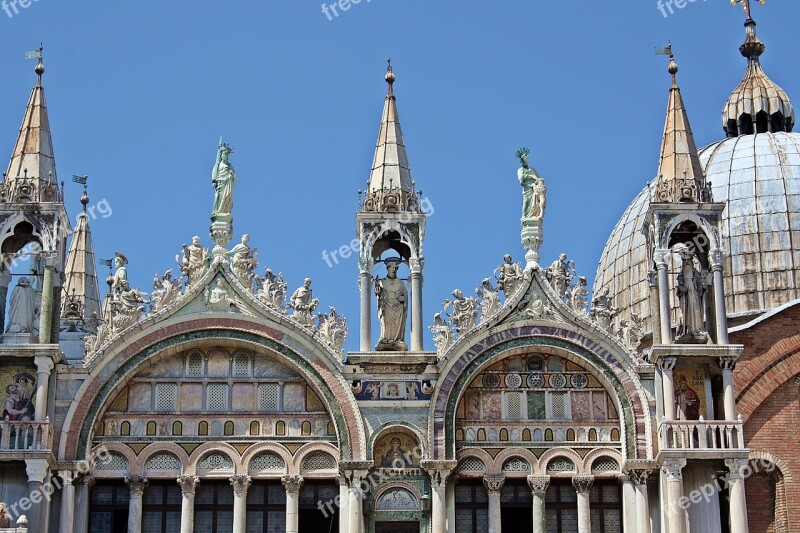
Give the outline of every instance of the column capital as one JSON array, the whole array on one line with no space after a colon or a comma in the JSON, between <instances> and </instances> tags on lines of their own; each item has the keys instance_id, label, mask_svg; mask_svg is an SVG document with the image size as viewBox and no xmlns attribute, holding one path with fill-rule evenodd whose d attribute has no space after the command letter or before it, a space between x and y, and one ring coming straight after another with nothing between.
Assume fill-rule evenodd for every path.
<instances>
[{"instance_id":1,"label":"column capital","mask_svg":"<svg viewBox=\"0 0 800 533\"><path fill-rule=\"evenodd\" d=\"M131 493L137 494L141 495L149 484L149 480L147 478L142 476L135 475L133 476L128 476L124 478L125 483L127 484Z\"/></svg>"},{"instance_id":2,"label":"column capital","mask_svg":"<svg viewBox=\"0 0 800 533\"><path fill-rule=\"evenodd\" d=\"M200 482L200 477L188 475L184 475L177 478L177 483L180 485L183 495L194 495L196 487Z\"/></svg>"},{"instance_id":3,"label":"column capital","mask_svg":"<svg viewBox=\"0 0 800 533\"><path fill-rule=\"evenodd\" d=\"M302 476L298 475L285 475L280 479L287 493L299 493L302 487L304 480Z\"/></svg>"},{"instance_id":4,"label":"column capital","mask_svg":"<svg viewBox=\"0 0 800 533\"><path fill-rule=\"evenodd\" d=\"M725 253L722 249L717 248L710 250L708 256L712 272L720 271L721 272L723 268L725 256Z\"/></svg>"},{"instance_id":5,"label":"column capital","mask_svg":"<svg viewBox=\"0 0 800 533\"><path fill-rule=\"evenodd\" d=\"M444 486L448 477L457 468L457 461L422 461L421 466L430 476L432 484L439 487Z\"/></svg>"},{"instance_id":6,"label":"column capital","mask_svg":"<svg viewBox=\"0 0 800 533\"><path fill-rule=\"evenodd\" d=\"M658 270L666 269L668 266L668 259L672 252L668 249L656 249L653 254L653 259L656 264Z\"/></svg>"},{"instance_id":7,"label":"column capital","mask_svg":"<svg viewBox=\"0 0 800 533\"><path fill-rule=\"evenodd\" d=\"M749 459L724 459L725 466L729 469L728 478L731 481L737 481L744 480L747 476L743 472L744 468L749 468Z\"/></svg>"},{"instance_id":8,"label":"column capital","mask_svg":"<svg viewBox=\"0 0 800 533\"><path fill-rule=\"evenodd\" d=\"M646 485L649 477L652 473L652 469L632 469L634 468L625 470L625 475L627 475L631 482L637 485Z\"/></svg>"},{"instance_id":9,"label":"column capital","mask_svg":"<svg viewBox=\"0 0 800 533\"><path fill-rule=\"evenodd\" d=\"M485 474L483 477L483 483L488 492L498 492L502 490L505 480L505 474Z\"/></svg>"},{"instance_id":10,"label":"column capital","mask_svg":"<svg viewBox=\"0 0 800 533\"><path fill-rule=\"evenodd\" d=\"M577 493L581 494L590 492L595 479L594 476L586 475L578 475L572 477L572 484L575 489Z\"/></svg>"},{"instance_id":11,"label":"column capital","mask_svg":"<svg viewBox=\"0 0 800 533\"><path fill-rule=\"evenodd\" d=\"M71 470L67 469L58 470L58 475L61 479L64 485L72 485L74 480L75 481L77 477L75 473Z\"/></svg>"},{"instance_id":12,"label":"column capital","mask_svg":"<svg viewBox=\"0 0 800 533\"><path fill-rule=\"evenodd\" d=\"M26 471L29 482L34 482L43 483L49 471L49 465L47 460L43 459L26 459Z\"/></svg>"},{"instance_id":13,"label":"column capital","mask_svg":"<svg viewBox=\"0 0 800 533\"><path fill-rule=\"evenodd\" d=\"M667 476L667 480L682 480L682 469L687 465L687 459L671 458L669 459L665 459L662 465L662 471Z\"/></svg>"},{"instance_id":14,"label":"column capital","mask_svg":"<svg viewBox=\"0 0 800 533\"><path fill-rule=\"evenodd\" d=\"M424 257L413 257L409 259L409 267L411 275L421 275L424 267Z\"/></svg>"},{"instance_id":15,"label":"column capital","mask_svg":"<svg viewBox=\"0 0 800 533\"><path fill-rule=\"evenodd\" d=\"M534 495L538 494L542 495L545 494L549 486L550 480L550 476L544 475L528 475L527 478L527 482L531 490Z\"/></svg>"},{"instance_id":16,"label":"column capital","mask_svg":"<svg viewBox=\"0 0 800 533\"><path fill-rule=\"evenodd\" d=\"M89 474L83 474L75 478L78 483L85 485L89 488L93 487L96 483L96 478L95 478Z\"/></svg>"},{"instance_id":17,"label":"column capital","mask_svg":"<svg viewBox=\"0 0 800 533\"><path fill-rule=\"evenodd\" d=\"M37 356L34 358L34 362L37 368L37 373L44 373L49 375L54 367L54 363L51 357L47 356Z\"/></svg>"},{"instance_id":18,"label":"column capital","mask_svg":"<svg viewBox=\"0 0 800 533\"><path fill-rule=\"evenodd\" d=\"M229 478L229 480L233 488L235 495L240 496L246 496L248 490L252 484L252 480L250 476L244 475L236 475Z\"/></svg>"},{"instance_id":19,"label":"column capital","mask_svg":"<svg viewBox=\"0 0 800 533\"><path fill-rule=\"evenodd\" d=\"M734 357L720 357L718 360L719 367L723 370L730 370L730 371L734 370L737 362L738 362L738 358Z\"/></svg>"},{"instance_id":20,"label":"column capital","mask_svg":"<svg viewBox=\"0 0 800 533\"><path fill-rule=\"evenodd\" d=\"M658 359L658 364L661 370L670 372L674 370L677 362L677 357L662 357Z\"/></svg>"}]
</instances>

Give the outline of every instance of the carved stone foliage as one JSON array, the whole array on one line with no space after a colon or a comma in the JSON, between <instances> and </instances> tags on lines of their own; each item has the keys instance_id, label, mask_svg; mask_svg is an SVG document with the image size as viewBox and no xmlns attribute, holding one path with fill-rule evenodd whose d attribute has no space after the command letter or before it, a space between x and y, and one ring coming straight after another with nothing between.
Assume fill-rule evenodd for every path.
<instances>
[{"instance_id":1,"label":"carved stone foliage","mask_svg":"<svg viewBox=\"0 0 800 533\"><path fill-rule=\"evenodd\" d=\"M299 493L302 487L304 480L302 476L296 475L286 475L281 478L281 481L285 489L289 493Z\"/></svg>"},{"instance_id":2,"label":"carved stone foliage","mask_svg":"<svg viewBox=\"0 0 800 533\"><path fill-rule=\"evenodd\" d=\"M529 486L534 494L545 494L549 486L550 480L550 476L528 476L527 481Z\"/></svg>"},{"instance_id":3,"label":"carved stone foliage","mask_svg":"<svg viewBox=\"0 0 800 533\"><path fill-rule=\"evenodd\" d=\"M282 272L276 275L268 268L266 268L264 278L255 277L256 286L256 297L263 303L274 310L279 312L286 313L286 295L288 286L283 277Z\"/></svg>"},{"instance_id":4,"label":"carved stone foliage","mask_svg":"<svg viewBox=\"0 0 800 533\"><path fill-rule=\"evenodd\" d=\"M622 341L624 345L632 351L636 352L644 336L644 321L635 313L631 312L630 319L626 320L625 319L621 320L617 331L617 335Z\"/></svg>"},{"instance_id":5,"label":"carved stone foliage","mask_svg":"<svg viewBox=\"0 0 800 533\"><path fill-rule=\"evenodd\" d=\"M501 474L489 474L483 476L483 483L488 492L497 492L501 491L505 481L505 476Z\"/></svg>"},{"instance_id":6,"label":"carved stone foliage","mask_svg":"<svg viewBox=\"0 0 800 533\"><path fill-rule=\"evenodd\" d=\"M593 484L594 480L594 476L586 476L580 475L572 477L572 482L573 486L578 493L589 493Z\"/></svg>"},{"instance_id":7,"label":"carved stone foliage","mask_svg":"<svg viewBox=\"0 0 800 533\"><path fill-rule=\"evenodd\" d=\"M154 290L151 296L151 312L157 312L166 307L177 299L181 294L182 283L180 278L172 279L172 269L168 269L163 276L156 275L154 278Z\"/></svg>"},{"instance_id":8,"label":"carved stone foliage","mask_svg":"<svg viewBox=\"0 0 800 533\"><path fill-rule=\"evenodd\" d=\"M335 308L331 306L328 314L320 313L318 317L318 331L319 335L325 343L338 353L343 353L343 346L349 330L346 324L346 318L337 312Z\"/></svg>"}]
</instances>

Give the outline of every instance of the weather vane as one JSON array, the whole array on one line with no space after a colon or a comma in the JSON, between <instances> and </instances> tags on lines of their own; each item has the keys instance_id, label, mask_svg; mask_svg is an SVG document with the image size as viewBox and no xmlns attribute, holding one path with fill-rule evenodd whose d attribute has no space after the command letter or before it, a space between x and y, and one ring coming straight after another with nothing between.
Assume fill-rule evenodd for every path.
<instances>
[{"instance_id":1,"label":"weather vane","mask_svg":"<svg viewBox=\"0 0 800 533\"><path fill-rule=\"evenodd\" d=\"M751 0L731 0L731 5L734 6L738 4L742 6L748 17L748 18L752 18L751 11ZM757 0L759 4L765 4L766 0Z\"/></svg>"},{"instance_id":2,"label":"weather vane","mask_svg":"<svg viewBox=\"0 0 800 533\"><path fill-rule=\"evenodd\" d=\"M87 191L88 175L83 176L73 175L73 182L84 186L84 190Z\"/></svg>"}]
</instances>

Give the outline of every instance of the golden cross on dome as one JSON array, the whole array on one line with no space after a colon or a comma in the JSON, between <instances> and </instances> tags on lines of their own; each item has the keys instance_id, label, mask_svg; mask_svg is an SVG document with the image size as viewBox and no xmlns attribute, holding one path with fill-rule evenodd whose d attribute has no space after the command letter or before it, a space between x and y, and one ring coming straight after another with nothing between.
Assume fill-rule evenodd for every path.
<instances>
[{"instance_id":1,"label":"golden cross on dome","mask_svg":"<svg viewBox=\"0 0 800 533\"><path fill-rule=\"evenodd\" d=\"M751 9L751 0L731 0L731 6L735 6L738 4L742 6L747 14L748 18L752 18ZM765 4L766 0L757 0L761 5Z\"/></svg>"}]
</instances>

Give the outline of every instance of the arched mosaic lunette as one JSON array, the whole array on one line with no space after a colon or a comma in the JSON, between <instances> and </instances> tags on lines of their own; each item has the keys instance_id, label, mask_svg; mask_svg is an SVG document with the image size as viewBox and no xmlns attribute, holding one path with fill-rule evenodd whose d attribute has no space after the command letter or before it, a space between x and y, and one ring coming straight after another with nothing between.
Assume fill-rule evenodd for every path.
<instances>
[{"instance_id":1,"label":"arched mosaic lunette","mask_svg":"<svg viewBox=\"0 0 800 533\"><path fill-rule=\"evenodd\" d=\"M620 416L624 424L626 455L630 458L648 458L649 435L649 412L642 387L632 370L601 345L579 333L565 328L549 326L518 326L497 332L477 342L446 367L446 373L440 378L436 393L431 405L430 422L432 441L435 445L434 454L436 458L455 458L455 412L460 395L469 383L486 364L502 353L521 348L555 348L577 356L588 363L609 385L620 402Z\"/></svg>"}]
</instances>

